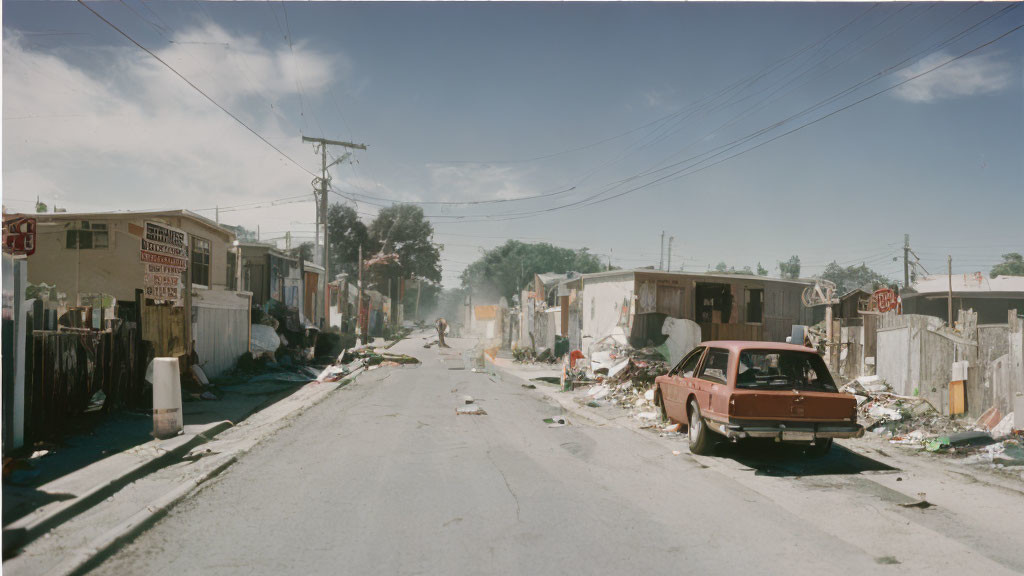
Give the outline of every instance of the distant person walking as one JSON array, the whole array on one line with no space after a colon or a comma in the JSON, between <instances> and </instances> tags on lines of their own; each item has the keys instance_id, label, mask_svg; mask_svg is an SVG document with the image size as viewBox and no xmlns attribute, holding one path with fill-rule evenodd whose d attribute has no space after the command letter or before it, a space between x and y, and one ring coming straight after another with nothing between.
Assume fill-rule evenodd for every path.
<instances>
[{"instance_id":1,"label":"distant person walking","mask_svg":"<svg viewBox=\"0 0 1024 576\"><path fill-rule=\"evenodd\" d=\"M450 348L445 342L444 336L448 329L448 324L443 317L437 320L435 325L438 335L439 348Z\"/></svg>"}]
</instances>

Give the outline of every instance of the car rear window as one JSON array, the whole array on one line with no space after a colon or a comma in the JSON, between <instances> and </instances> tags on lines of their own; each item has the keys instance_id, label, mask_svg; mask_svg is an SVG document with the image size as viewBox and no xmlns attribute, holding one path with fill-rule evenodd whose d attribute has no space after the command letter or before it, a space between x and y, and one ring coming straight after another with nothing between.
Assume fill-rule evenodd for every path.
<instances>
[{"instance_id":1,"label":"car rear window","mask_svg":"<svg viewBox=\"0 0 1024 576\"><path fill-rule=\"evenodd\" d=\"M761 389L802 390L832 392L838 392L835 384L822 358L817 353L786 350L745 350L740 353L736 382L736 388Z\"/></svg>"}]
</instances>

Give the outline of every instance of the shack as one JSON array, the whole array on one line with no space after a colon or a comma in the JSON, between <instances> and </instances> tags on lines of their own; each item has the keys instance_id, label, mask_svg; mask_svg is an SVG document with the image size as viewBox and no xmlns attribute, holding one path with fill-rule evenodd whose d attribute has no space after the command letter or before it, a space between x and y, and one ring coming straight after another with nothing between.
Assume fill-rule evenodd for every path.
<instances>
[{"instance_id":1,"label":"shack","mask_svg":"<svg viewBox=\"0 0 1024 576\"><path fill-rule=\"evenodd\" d=\"M934 275L921 278L912 283L911 288L901 293L903 313L931 316L948 322L950 291L952 295L952 303L954 318L962 310L973 310L978 314L978 324L1005 323L1009 310L1024 310L1024 276L997 276L991 279L979 272L971 274Z\"/></svg>"},{"instance_id":2,"label":"shack","mask_svg":"<svg viewBox=\"0 0 1024 576\"><path fill-rule=\"evenodd\" d=\"M590 344L616 332L626 335L631 346L659 345L666 338L662 331L666 318L686 319L700 324L701 340L749 340L784 341L792 332L792 326L811 322L812 311L801 304L801 293L814 282L809 280L793 280L734 274L703 274L668 272L645 269L635 269L586 274L581 277L580 327L583 351L588 354ZM570 296L572 284L567 284L566 288Z\"/></svg>"}]
</instances>

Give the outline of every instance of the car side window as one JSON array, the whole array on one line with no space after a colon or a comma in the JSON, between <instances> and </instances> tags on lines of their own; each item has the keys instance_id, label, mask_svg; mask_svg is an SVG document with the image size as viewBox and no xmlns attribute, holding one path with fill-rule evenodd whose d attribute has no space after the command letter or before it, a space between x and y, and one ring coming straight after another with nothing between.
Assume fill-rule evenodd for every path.
<instances>
[{"instance_id":1,"label":"car side window","mask_svg":"<svg viewBox=\"0 0 1024 576\"><path fill-rule=\"evenodd\" d=\"M673 372L674 375L688 378L693 377L705 347L696 347L683 359Z\"/></svg>"},{"instance_id":2,"label":"car side window","mask_svg":"<svg viewBox=\"0 0 1024 576\"><path fill-rule=\"evenodd\" d=\"M729 351L724 349L712 348L708 352L707 357L699 377L704 380L721 384L726 384L729 359Z\"/></svg>"}]
</instances>

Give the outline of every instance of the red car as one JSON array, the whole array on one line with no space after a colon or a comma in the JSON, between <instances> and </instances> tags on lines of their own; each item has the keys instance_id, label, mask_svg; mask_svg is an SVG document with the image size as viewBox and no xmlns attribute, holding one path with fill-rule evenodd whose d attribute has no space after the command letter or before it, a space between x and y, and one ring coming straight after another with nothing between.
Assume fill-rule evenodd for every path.
<instances>
[{"instance_id":1,"label":"red car","mask_svg":"<svg viewBox=\"0 0 1024 576\"><path fill-rule=\"evenodd\" d=\"M809 455L822 455L830 449L834 438L861 437L865 429L857 424L856 401L852 395L839 392L822 358L815 350L798 345L747 341L714 341L703 343L692 350L666 375L655 378L655 400L661 407L664 416L687 427L691 452L701 455L709 452L713 442L709 431L733 440L749 438L773 438L778 442L800 443L808 447Z\"/></svg>"}]
</instances>

